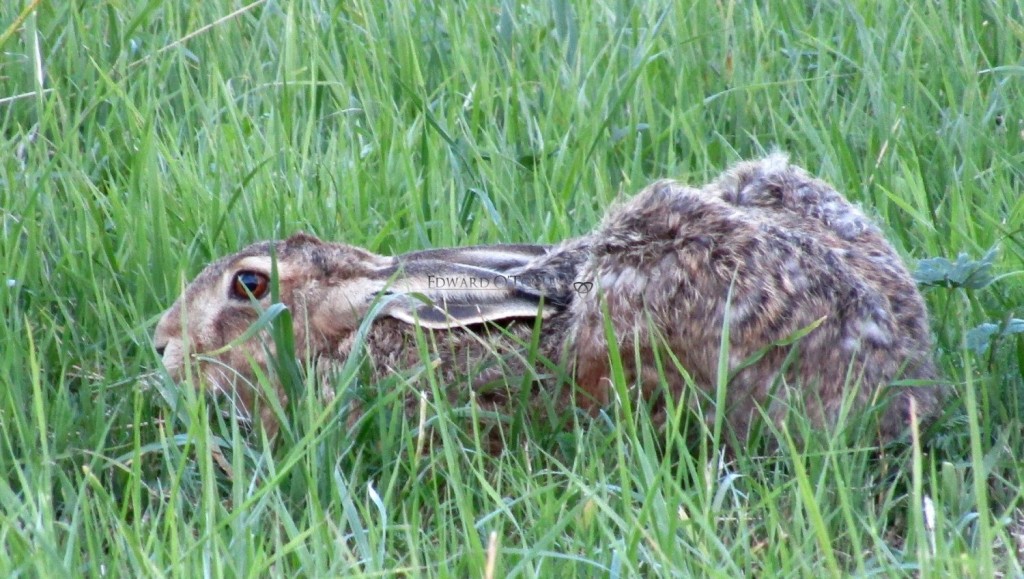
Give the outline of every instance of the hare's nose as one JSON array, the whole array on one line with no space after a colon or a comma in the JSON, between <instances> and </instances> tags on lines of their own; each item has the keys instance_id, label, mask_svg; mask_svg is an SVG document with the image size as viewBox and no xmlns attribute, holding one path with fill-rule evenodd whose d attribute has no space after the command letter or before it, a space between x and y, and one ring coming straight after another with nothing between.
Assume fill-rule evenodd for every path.
<instances>
[{"instance_id":1,"label":"hare's nose","mask_svg":"<svg viewBox=\"0 0 1024 579\"><path fill-rule=\"evenodd\" d=\"M162 345L157 345L155 348L156 353L162 358L166 349L166 344Z\"/></svg>"}]
</instances>

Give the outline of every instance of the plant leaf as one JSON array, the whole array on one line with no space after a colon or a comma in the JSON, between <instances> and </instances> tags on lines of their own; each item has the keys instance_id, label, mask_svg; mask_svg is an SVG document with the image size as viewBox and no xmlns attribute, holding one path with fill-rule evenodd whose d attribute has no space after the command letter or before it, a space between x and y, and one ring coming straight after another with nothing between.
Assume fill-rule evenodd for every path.
<instances>
[{"instance_id":1,"label":"plant leaf","mask_svg":"<svg viewBox=\"0 0 1024 579\"><path fill-rule=\"evenodd\" d=\"M966 338L967 346L978 355L984 354L989 348L992 341L996 338L1018 334L1024 334L1024 319L1013 318L1007 321L1002 327L998 324L990 322L983 323L967 332Z\"/></svg>"},{"instance_id":2,"label":"plant leaf","mask_svg":"<svg viewBox=\"0 0 1024 579\"><path fill-rule=\"evenodd\" d=\"M993 247L980 259L974 260L964 253L959 254L954 263L943 257L925 259L920 261L914 275L915 280L920 284L928 286L959 287L970 289L981 289L989 285L994 279L991 273L991 269L997 250Z\"/></svg>"}]
</instances>

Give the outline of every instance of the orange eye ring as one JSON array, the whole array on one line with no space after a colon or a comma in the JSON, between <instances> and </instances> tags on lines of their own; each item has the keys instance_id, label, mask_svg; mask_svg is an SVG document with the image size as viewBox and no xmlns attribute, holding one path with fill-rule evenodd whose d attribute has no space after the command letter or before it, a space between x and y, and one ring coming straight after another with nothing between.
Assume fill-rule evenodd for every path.
<instances>
[{"instance_id":1,"label":"orange eye ring","mask_svg":"<svg viewBox=\"0 0 1024 579\"><path fill-rule=\"evenodd\" d=\"M258 300L266 296L270 288L270 281L268 276L262 273L247 270L236 273L231 284L231 290L233 298L247 300L251 297Z\"/></svg>"}]
</instances>

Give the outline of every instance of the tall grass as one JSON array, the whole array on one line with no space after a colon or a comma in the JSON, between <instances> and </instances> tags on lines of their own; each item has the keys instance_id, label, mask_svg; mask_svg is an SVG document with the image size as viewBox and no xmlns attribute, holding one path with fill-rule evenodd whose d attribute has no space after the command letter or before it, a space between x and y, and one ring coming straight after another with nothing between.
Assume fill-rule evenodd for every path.
<instances>
[{"instance_id":1,"label":"tall grass","mask_svg":"<svg viewBox=\"0 0 1024 579\"><path fill-rule=\"evenodd\" d=\"M1024 544L1024 343L1008 321L1023 316L1024 226L1024 16L1021 2L651 2L325 2L317 0L96 2L43 0L0 46L0 568L0 575L482 575L815 575L820 574L1021 575ZM635 400L563 430L531 416L499 457L484 452L479 434L440 402L423 410L440 438L428 438L400 410L410 384L398 377L375 386L347 374L339 388L352 393L325 408L307 387L288 411L295 429L287 445L273 447L193 392L175 389L161 378L149 338L157 316L202 265L249 242L305 230L387 253L465 243L552 241L587 231L612 201L664 176L702 183L732 161L777 148L838 187L876 218L908 262L935 257L978 259L996 247L988 283L927 287L940 363L956 392L939 433L890 457L822 435L771 454L742 453L730 461L689 444L681 413L660 430ZM357 395L372 405L361 424L346 424L341 407ZM31 4L28 0L0 4L0 35ZM971 329L996 323L992 343L968 344Z\"/></svg>"}]
</instances>

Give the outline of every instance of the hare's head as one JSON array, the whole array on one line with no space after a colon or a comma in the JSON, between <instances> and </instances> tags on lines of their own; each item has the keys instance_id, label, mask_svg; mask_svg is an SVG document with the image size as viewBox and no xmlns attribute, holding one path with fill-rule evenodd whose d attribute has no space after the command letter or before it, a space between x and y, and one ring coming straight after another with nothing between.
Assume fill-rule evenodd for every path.
<instances>
[{"instance_id":1,"label":"hare's head","mask_svg":"<svg viewBox=\"0 0 1024 579\"><path fill-rule=\"evenodd\" d=\"M283 241L257 243L207 266L159 321L154 338L155 347L171 377L178 382L190 376L205 382L213 393L235 393L244 413L251 413L256 395L252 385L257 371L268 374L270 356L274 355L273 342L266 331L250 331L262 313L272 306L272 287L276 279L280 302L291 311L296 354L310 361L343 357L358 328L376 303L378 315L433 329L464 329L484 322L547 315L560 306L557 300L542 296L542 291L519 280L513 273L549 250L543 246L495 246L423 251L392 257L378 255L357 247L321 241L315 237L300 233Z\"/></svg>"},{"instance_id":2,"label":"hare's head","mask_svg":"<svg viewBox=\"0 0 1024 579\"><path fill-rule=\"evenodd\" d=\"M239 380L251 381L256 367L267 369L267 356L274 350L265 333L258 333L248 340L241 339L264 311L271 306L271 287L276 272L280 302L291 310L295 329L296 349L301 352L314 343L351 331L358 326L360 318L386 281L395 261L355 247L325 243L312 236L299 234L284 241L257 243L211 264L202 271L160 320L154 335L155 347L171 377L179 381L190 375L189 364L214 392L229 392ZM251 409L252 397L249 388L238 388L237 392L244 406Z\"/></svg>"}]
</instances>

